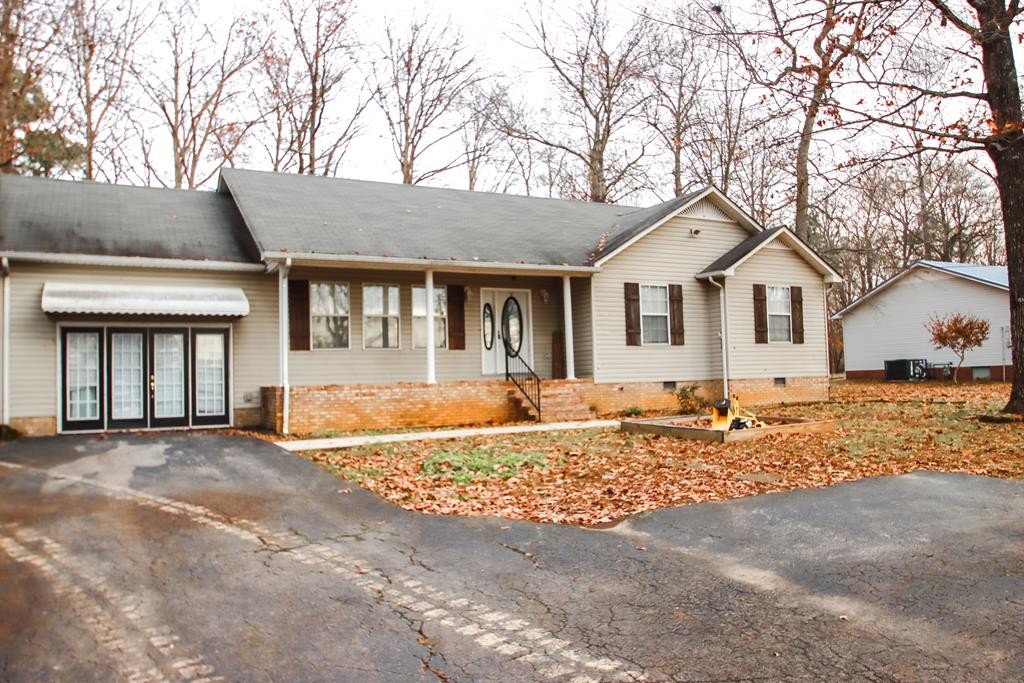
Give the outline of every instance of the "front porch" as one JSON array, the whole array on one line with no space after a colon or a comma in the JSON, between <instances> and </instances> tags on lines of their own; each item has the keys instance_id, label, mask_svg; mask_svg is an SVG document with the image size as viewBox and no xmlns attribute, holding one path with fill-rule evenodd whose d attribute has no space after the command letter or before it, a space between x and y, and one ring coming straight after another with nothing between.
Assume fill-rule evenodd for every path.
<instances>
[{"instance_id":1,"label":"front porch","mask_svg":"<svg viewBox=\"0 0 1024 683\"><path fill-rule=\"evenodd\" d=\"M510 423L540 418L550 420L591 419L595 414L573 386L579 375L592 373L589 273L560 267L511 269L481 268L481 272L436 270L412 266L350 267L342 264L286 261L277 263L280 346L280 383L262 388L262 424L281 433L304 433L420 426L451 426ZM506 379L510 364L517 378L531 377L538 392Z\"/></svg>"}]
</instances>

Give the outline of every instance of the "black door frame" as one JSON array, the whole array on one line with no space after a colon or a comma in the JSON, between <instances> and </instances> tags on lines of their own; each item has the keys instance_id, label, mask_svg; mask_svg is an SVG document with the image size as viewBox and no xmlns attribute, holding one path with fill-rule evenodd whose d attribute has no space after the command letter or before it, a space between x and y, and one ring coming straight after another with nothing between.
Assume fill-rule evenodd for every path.
<instances>
[{"instance_id":1,"label":"black door frame","mask_svg":"<svg viewBox=\"0 0 1024 683\"><path fill-rule=\"evenodd\" d=\"M150 413L150 395L151 391L150 374L149 328L141 327L107 327L106 332L106 355L107 401L106 405L107 429L133 429L149 427L148 420ZM112 339L114 334L138 334L142 336L142 391L143 413L141 419L130 419L114 420L113 415L113 348Z\"/></svg>"},{"instance_id":2,"label":"black door frame","mask_svg":"<svg viewBox=\"0 0 1024 683\"><path fill-rule=\"evenodd\" d=\"M149 379L148 399L149 423L149 428L174 427L187 427L190 423L190 365L191 359L189 337L189 327L148 327ZM182 355L183 411L181 417L173 417L157 418L155 414L155 341L158 334L180 334L182 339Z\"/></svg>"},{"instance_id":3,"label":"black door frame","mask_svg":"<svg viewBox=\"0 0 1024 683\"><path fill-rule=\"evenodd\" d=\"M230 423L229 417L231 409L230 360L230 328L215 328L195 327L190 329L190 363L192 411L191 416L191 422L193 426L225 425ZM198 402L198 396L196 355L197 334L218 334L222 336L224 365L224 373L222 379L224 391L224 413L217 415L205 415L201 416L196 413Z\"/></svg>"},{"instance_id":4,"label":"black door frame","mask_svg":"<svg viewBox=\"0 0 1024 683\"><path fill-rule=\"evenodd\" d=\"M105 402L106 385L105 378L105 335L102 327L62 327L60 337L60 376L61 426L63 432L104 430L105 426L106 411ZM68 409L68 399L67 364L68 352L67 337L69 333L94 333L97 337L98 345L97 352L98 374L97 400L98 412L98 418L94 420L69 420Z\"/></svg>"}]
</instances>

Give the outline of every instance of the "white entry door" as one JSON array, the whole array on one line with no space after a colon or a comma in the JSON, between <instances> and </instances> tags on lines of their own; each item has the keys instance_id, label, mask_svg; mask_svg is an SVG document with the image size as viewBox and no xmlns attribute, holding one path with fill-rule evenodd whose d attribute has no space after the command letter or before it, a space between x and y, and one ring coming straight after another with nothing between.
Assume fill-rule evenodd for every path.
<instances>
[{"instance_id":1,"label":"white entry door","mask_svg":"<svg viewBox=\"0 0 1024 683\"><path fill-rule=\"evenodd\" d=\"M504 375L505 369L506 342L512 353L518 353L532 368L533 364L530 290L488 289L484 287L481 291L481 305L480 309L482 362L483 375Z\"/></svg>"}]
</instances>

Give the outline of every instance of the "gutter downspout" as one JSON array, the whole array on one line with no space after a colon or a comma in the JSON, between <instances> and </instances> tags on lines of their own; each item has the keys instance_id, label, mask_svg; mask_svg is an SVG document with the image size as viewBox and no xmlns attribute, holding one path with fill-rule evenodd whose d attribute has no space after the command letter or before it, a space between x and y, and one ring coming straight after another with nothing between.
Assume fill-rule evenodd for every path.
<instances>
[{"instance_id":1,"label":"gutter downspout","mask_svg":"<svg viewBox=\"0 0 1024 683\"><path fill-rule=\"evenodd\" d=\"M726 314L727 312L725 296L725 277L721 285L713 278L708 278L709 282L719 289L720 307L720 331L722 362L723 386L724 398L729 399L729 367L728 344L728 330Z\"/></svg>"},{"instance_id":2,"label":"gutter downspout","mask_svg":"<svg viewBox=\"0 0 1024 683\"><path fill-rule=\"evenodd\" d=\"M8 257L3 257L0 261L0 288L2 288L2 321L0 321L0 347L2 347L2 384L2 401L0 401L0 425L9 425L10 417L9 391L10 357L10 263Z\"/></svg>"},{"instance_id":3,"label":"gutter downspout","mask_svg":"<svg viewBox=\"0 0 1024 683\"><path fill-rule=\"evenodd\" d=\"M278 291L279 301L279 382L282 388L282 423L281 430L284 435L289 433L290 392L289 371L290 332L289 327L288 286L288 276L292 263L292 258L287 258L284 263L278 265L279 285Z\"/></svg>"}]
</instances>

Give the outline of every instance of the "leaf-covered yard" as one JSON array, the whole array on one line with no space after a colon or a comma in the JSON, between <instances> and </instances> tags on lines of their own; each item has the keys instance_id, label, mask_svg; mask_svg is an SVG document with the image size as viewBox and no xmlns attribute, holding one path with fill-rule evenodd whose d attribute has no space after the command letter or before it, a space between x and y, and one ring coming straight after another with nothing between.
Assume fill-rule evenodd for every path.
<instances>
[{"instance_id":1,"label":"leaf-covered yard","mask_svg":"<svg viewBox=\"0 0 1024 683\"><path fill-rule=\"evenodd\" d=\"M861 478L926 469L1024 479L1024 423L988 424L974 416L999 410L1008 396L1007 384L897 384L838 382L832 388L833 402L761 409L764 415L828 417L836 421L836 432L781 436L723 445L676 440L670 437L625 435L613 430L541 433L369 446L355 449L303 454L330 470L408 509L440 514L493 515L537 521L591 525L610 522L629 514L662 507L799 488L823 486Z\"/></svg>"}]
</instances>

